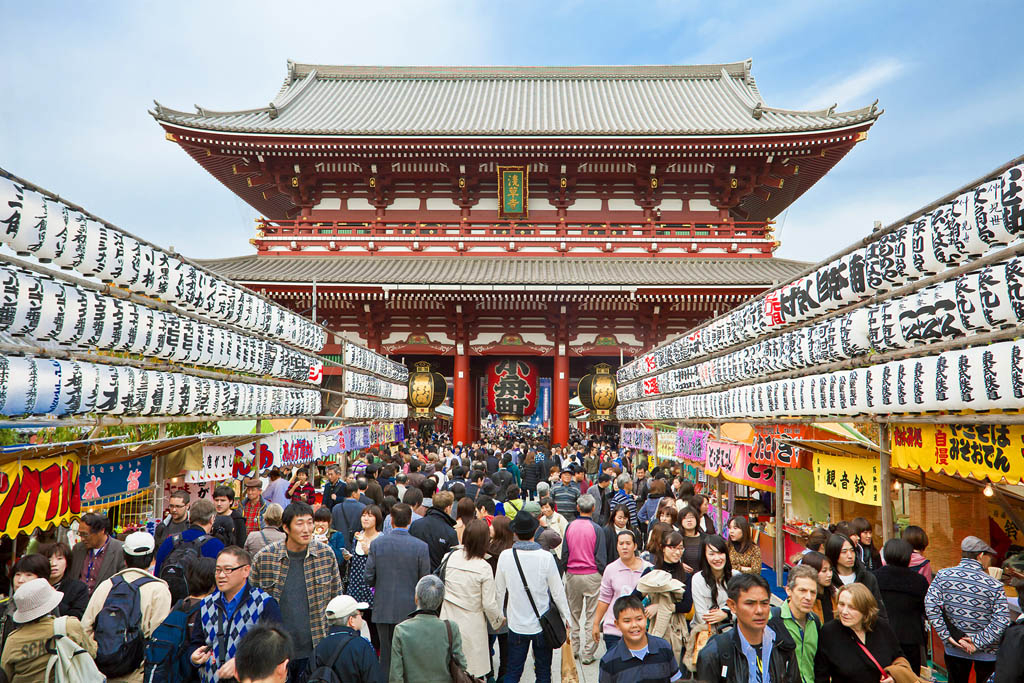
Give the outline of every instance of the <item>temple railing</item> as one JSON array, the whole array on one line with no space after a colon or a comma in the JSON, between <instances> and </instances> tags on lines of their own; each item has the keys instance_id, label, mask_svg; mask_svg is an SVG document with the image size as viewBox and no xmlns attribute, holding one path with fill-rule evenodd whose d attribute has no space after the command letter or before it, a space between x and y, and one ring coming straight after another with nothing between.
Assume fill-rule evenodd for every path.
<instances>
[{"instance_id":1,"label":"temple railing","mask_svg":"<svg viewBox=\"0 0 1024 683\"><path fill-rule=\"evenodd\" d=\"M773 223L764 221L658 222L633 223L553 220L549 221L486 220L476 219L408 222L379 219L371 222L327 221L309 218L292 220L260 220L255 244L261 253L341 251L364 250L368 252L406 250L413 252L430 251L536 253L601 253L625 255L649 254L658 255L770 256L777 245L772 235Z\"/></svg>"}]
</instances>

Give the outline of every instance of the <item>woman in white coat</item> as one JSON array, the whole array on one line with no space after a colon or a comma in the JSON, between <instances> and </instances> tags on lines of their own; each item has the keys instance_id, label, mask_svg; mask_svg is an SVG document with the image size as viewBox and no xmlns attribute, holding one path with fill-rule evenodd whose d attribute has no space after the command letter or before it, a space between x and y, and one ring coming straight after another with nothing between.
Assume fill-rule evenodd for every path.
<instances>
[{"instance_id":1,"label":"woman in white coat","mask_svg":"<svg viewBox=\"0 0 1024 683\"><path fill-rule=\"evenodd\" d=\"M485 521L477 519L469 523L463 532L462 545L451 551L442 562L440 573L445 585L444 601L441 608L440 617L458 624L462 639L462 649L467 661L467 671L475 677L486 677L491 671L491 660L489 647L487 621L495 629L503 623L504 618L497 600L492 569L485 559L490 537L489 527Z\"/></svg>"}]
</instances>

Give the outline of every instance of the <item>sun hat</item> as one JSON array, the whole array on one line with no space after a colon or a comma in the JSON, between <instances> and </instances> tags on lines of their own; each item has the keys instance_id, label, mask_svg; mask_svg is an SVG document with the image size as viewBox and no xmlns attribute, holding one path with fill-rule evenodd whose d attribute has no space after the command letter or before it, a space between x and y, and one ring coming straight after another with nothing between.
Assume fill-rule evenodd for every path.
<instances>
[{"instance_id":1,"label":"sun hat","mask_svg":"<svg viewBox=\"0 0 1024 683\"><path fill-rule=\"evenodd\" d=\"M63 593L54 589L46 578L37 578L27 582L16 590L13 599L16 609L13 615L14 622L21 624L33 621L52 612L60 603L63 597Z\"/></svg>"},{"instance_id":2,"label":"sun hat","mask_svg":"<svg viewBox=\"0 0 1024 683\"><path fill-rule=\"evenodd\" d=\"M370 608L367 602L358 602L352 597L348 595L340 595L331 599L325 610L325 614L328 619L335 620L346 619L351 616L357 611Z\"/></svg>"}]
</instances>

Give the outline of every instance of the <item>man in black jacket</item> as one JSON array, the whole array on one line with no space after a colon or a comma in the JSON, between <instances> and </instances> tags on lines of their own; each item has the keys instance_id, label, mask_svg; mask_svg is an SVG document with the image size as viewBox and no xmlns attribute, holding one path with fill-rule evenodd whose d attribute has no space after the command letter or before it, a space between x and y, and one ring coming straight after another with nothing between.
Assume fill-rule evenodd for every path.
<instances>
[{"instance_id":1,"label":"man in black jacket","mask_svg":"<svg viewBox=\"0 0 1024 683\"><path fill-rule=\"evenodd\" d=\"M345 495L345 483L341 478L341 469L337 464L328 465L327 472L327 477L328 481L324 484L322 504L330 510L344 499Z\"/></svg>"},{"instance_id":2,"label":"man in black jacket","mask_svg":"<svg viewBox=\"0 0 1024 683\"><path fill-rule=\"evenodd\" d=\"M1024 614L1005 630L997 656L994 674L993 683L1021 683L1024 679Z\"/></svg>"},{"instance_id":3,"label":"man in black jacket","mask_svg":"<svg viewBox=\"0 0 1024 683\"><path fill-rule=\"evenodd\" d=\"M800 683L801 678L793 641L780 617L770 618L770 591L767 581L759 575L735 573L727 586L728 597L727 606L737 618L737 627L729 632L713 637L701 651L698 658L696 678L703 683L748 683L751 666L764 673L756 677L764 683Z\"/></svg>"},{"instance_id":4,"label":"man in black jacket","mask_svg":"<svg viewBox=\"0 0 1024 683\"><path fill-rule=\"evenodd\" d=\"M215 487L213 499L217 515L214 522L213 535L221 540L225 547L234 545L243 547L248 534L243 513L240 509L232 507L234 502L235 494L233 489L225 484Z\"/></svg>"},{"instance_id":5,"label":"man in black jacket","mask_svg":"<svg viewBox=\"0 0 1024 683\"><path fill-rule=\"evenodd\" d=\"M451 516L455 496L449 491L441 491L434 494L432 507L428 508L424 517L412 523L409 529L410 535L423 541L428 545L431 572L436 571L448 551L458 545L458 537L454 527L456 522Z\"/></svg>"}]
</instances>

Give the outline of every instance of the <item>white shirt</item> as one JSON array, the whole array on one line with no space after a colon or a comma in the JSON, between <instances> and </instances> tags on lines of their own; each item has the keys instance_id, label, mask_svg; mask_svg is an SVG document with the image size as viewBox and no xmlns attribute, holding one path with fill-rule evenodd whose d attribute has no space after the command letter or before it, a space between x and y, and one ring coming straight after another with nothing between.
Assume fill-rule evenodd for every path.
<instances>
[{"instance_id":1,"label":"white shirt","mask_svg":"<svg viewBox=\"0 0 1024 683\"><path fill-rule=\"evenodd\" d=\"M844 576L836 572L841 582L845 585L851 585L856 582L856 573L852 572L848 575Z\"/></svg>"},{"instance_id":2,"label":"white shirt","mask_svg":"<svg viewBox=\"0 0 1024 683\"><path fill-rule=\"evenodd\" d=\"M698 572L693 575L691 582L691 589L694 611L693 623L697 624L702 623L704 614L717 608L726 609L727 594L726 585L720 582L718 587L716 604L711 601L711 591L702 574Z\"/></svg>"},{"instance_id":3,"label":"white shirt","mask_svg":"<svg viewBox=\"0 0 1024 683\"><path fill-rule=\"evenodd\" d=\"M527 596L513 554L513 549L507 549L499 557L495 578L498 605L503 604L507 592L508 598L506 613L509 628L512 632L522 635L533 635L541 632L541 627ZM567 621L570 613L565 592L553 555L549 552L539 548L535 550L515 550L528 583L538 614L542 615L549 609L548 590L553 598L563 620Z\"/></svg>"}]
</instances>

